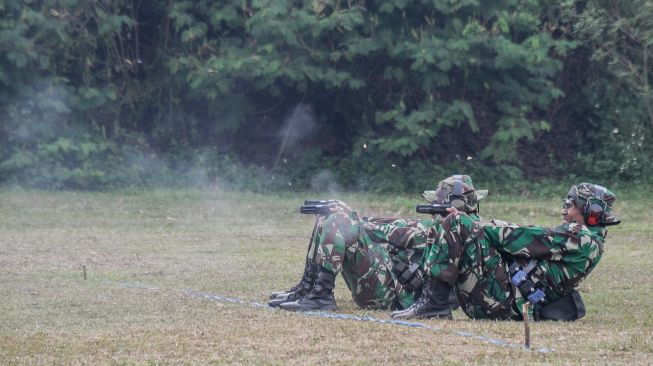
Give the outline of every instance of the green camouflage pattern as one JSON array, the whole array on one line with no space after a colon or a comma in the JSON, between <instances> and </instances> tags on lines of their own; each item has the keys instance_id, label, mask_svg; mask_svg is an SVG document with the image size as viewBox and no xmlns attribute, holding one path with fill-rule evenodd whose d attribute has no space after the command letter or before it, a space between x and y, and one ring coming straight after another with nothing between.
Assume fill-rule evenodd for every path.
<instances>
[{"instance_id":1,"label":"green camouflage pattern","mask_svg":"<svg viewBox=\"0 0 653 366\"><path fill-rule=\"evenodd\" d=\"M516 261L523 267L532 259L538 260L537 266L532 275L532 279L542 285L548 301L553 301L569 293L589 274L599 261L603 252L603 241L607 232L603 227L588 227L573 223L566 223L555 228L546 228L535 226L520 226L495 220L491 224L482 225L462 213L449 216L429 229L437 237L433 244L424 251L424 264L429 273L436 278L455 285L463 311L473 319L517 319L521 317L521 305L526 301L511 284L508 272L509 265Z\"/></svg>"},{"instance_id":2,"label":"green camouflage pattern","mask_svg":"<svg viewBox=\"0 0 653 366\"><path fill-rule=\"evenodd\" d=\"M547 228L536 226L520 226L495 220L490 224L484 226L485 234L501 254L510 259L510 263L517 262L522 268L532 259L537 260L537 265L531 275L533 281L542 285L548 301L553 301L571 292L593 270L600 260L604 251L604 240L608 231L603 227L590 227L575 223L566 223L554 228ZM516 307L521 315L521 305L527 301L516 291Z\"/></svg>"},{"instance_id":3,"label":"green camouflage pattern","mask_svg":"<svg viewBox=\"0 0 653 366\"><path fill-rule=\"evenodd\" d=\"M392 218L360 217L355 214L333 213L320 224L314 243L316 250L315 262L334 274L341 273L352 295L354 301L359 307L379 309L397 309L410 307L421 292L421 288L410 291L403 287L392 270L394 264L398 262L422 264L425 248L433 244L435 237L424 234L440 220L439 216L421 220L404 220ZM478 216L472 214L473 220L479 220Z\"/></svg>"},{"instance_id":4,"label":"green camouflage pattern","mask_svg":"<svg viewBox=\"0 0 653 366\"><path fill-rule=\"evenodd\" d=\"M389 309L408 308L421 293L421 289L409 290L403 287L392 270L393 266L399 262L411 264L416 263L423 265L425 248L432 246L436 238L436 232L428 229L438 225L441 218L437 216L421 220L410 221L391 218L358 217L354 211L348 214L338 212L319 220L316 234L309 247L309 259L317 263L323 268L334 274L341 273L357 305L364 308ZM458 177L452 176L440 182L438 186L439 192L452 192L456 178L463 181L463 196L475 205L488 191L477 197L470 177L465 175ZM472 209L468 218L473 221L480 221L478 216Z\"/></svg>"},{"instance_id":5,"label":"green camouflage pattern","mask_svg":"<svg viewBox=\"0 0 653 366\"><path fill-rule=\"evenodd\" d=\"M404 220L393 218L372 218L362 217L364 223L363 227L366 236L376 244L381 246L387 250L391 258L394 265L400 262L408 264L416 263L421 265L424 249L427 245L427 237L418 234L425 232L426 228L432 225L434 219L418 220ZM395 291L397 294L398 308L407 308L418 298L421 293L421 288L411 291L404 288L396 278L396 274L392 273L395 278Z\"/></svg>"},{"instance_id":6,"label":"green camouflage pattern","mask_svg":"<svg viewBox=\"0 0 653 366\"><path fill-rule=\"evenodd\" d=\"M585 205L589 203L599 203L603 209L605 214L600 223L600 225L613 225L621 223L612 213L612 206L616 199L616 196L613 192L602 186L590 183L581 183L571 187L567 195L568 198L578 207L582 210Z\"/></svg>"},{"instance_id":7,"label":"green camouflage pattern","mask_svg":"<svg viewBox=\"0 0 653 366\"><path fill-rule=\"evenodd\" d=\"M613 204L616 199L616 195L612 192L606 188L601 186L590 183L581 183L576 186L572 186L568 195L568 196L586 201L592 198L597 198L602 199L611 209Z\"/></svg>"},{"instance_id":8,"label":"green camouflage pattern","mask_svg":"<svg viewBox=\"0 0 653 366\"><path fill-rule=\"evenodd\" d=\"M316 236L317 253L315 261L325 269L335 274L342 273L344 280L351 292L353 300L359 307L377 309L393 309L409 307L415 301L415 294L404 289L392 271L393 260L410 260L419 249L392 249L386 244L388 240L395 239L395 231L392 227L403 227L416 226L417 222L408 222L401 220L381 218L358 218L355 213L347 215L339 212L328 216L321 225Z\"/></svg>"},{"instance_id":9,"label":"green camouflage pattern","mask_svg":"<svg viewBox=\"0 0 653 366\"><path fill-rule=\"evenodd\" d=\"M424 191L422 197L431 203L450 203L448 197L453 194L455 182L459 179L462 183L462 193L465 200L466 207L462 207L459 209L469 213L476 211L477 204L482 199L487 196L488 190L481 190L477 191L474 187L471 177L467 175L454 175L439 182L435 191Z\"/></svg>"},{"instance_id":10,"label":"green camouflage pattern","mask_svg":"<svg viewBox=\"0 0 653 366\"><path fill-rule=\"evenodd\" d=\"M470 318L481 319L508 319L511 315L511 306L514 300L514 293L511 287L507 266L495 248L484 234L483 226L465 214L448 216L435 226L430 229L430 235L435 236L434 244L424 252L424 265L430 275L454 286L462 309Z\"/></svg>"}]
</instances>

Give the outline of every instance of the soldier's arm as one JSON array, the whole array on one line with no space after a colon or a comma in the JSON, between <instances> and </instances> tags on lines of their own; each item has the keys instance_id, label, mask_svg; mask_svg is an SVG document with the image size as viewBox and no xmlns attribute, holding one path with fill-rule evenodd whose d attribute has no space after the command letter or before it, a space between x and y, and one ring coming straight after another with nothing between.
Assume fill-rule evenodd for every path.
<instances>
[{"instance_id":1,"label":"soldier's arm","mask_svg":"<svg viewBox=\"0 0 653 366\"><path fill-rule=\"evenodd\" d=\"M414 220L410 221L395 219L388 219L372 218L364 224L364 229L371 239L377 242L387 243L398 248L422 248L426 246L427 236L429 228L432 224L431 219L425 220Z\"/></svg>"},{"instance_id":2,"label":"soldier's arm","mask_svg":"<svg viewBox=\"0 0 653 366\"><path fill-rule=\"evenodd\" d=\"M494 222L484 227L486 236L494 243L498 250L511 255L542 260L565 261L575 261L575 258L582 261L596 245L590 233L580 225L564 225L553 229L536 226L521 226L492 221Z\"/></svg>"}]
</instances>

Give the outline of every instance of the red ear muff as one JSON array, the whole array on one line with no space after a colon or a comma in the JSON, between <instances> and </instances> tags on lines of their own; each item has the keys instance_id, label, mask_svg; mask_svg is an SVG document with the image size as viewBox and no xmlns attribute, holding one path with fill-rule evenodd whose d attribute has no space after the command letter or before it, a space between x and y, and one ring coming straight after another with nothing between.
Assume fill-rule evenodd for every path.
<instances>
[{"instance_id":1,"label":"red ear muff","mask_svg":"<svg viewBox=\"0 0 653 366\"><path fill-rule=\"evenodd\" d=\"M601 221L603 219L604 211L603 207L597 203L591 203L587 208L585 218L587 225L592 226L598 225Z\"/></svg>"},{"instance_id":2,"label":"red ear muff","mask_svg":"<svg viewBox=\"0 0 653 366\"><path fill-rule=\"evenodd\" d=\"M589 215L587 224L591 226L594 226L598 224L599 220L599 218L597 214L593 212Z\"/></svg>"}]
</instances>

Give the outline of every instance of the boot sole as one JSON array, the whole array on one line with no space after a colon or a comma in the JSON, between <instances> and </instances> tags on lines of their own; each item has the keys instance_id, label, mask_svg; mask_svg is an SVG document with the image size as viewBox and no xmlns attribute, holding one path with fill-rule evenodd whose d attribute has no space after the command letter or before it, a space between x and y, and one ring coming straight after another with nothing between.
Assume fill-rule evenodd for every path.
<instances>
[{"instance_id":1,"label":"boot sole","mask_svg":"<svg viewBox=\"0 0 653 366\"><path fill-rule=\"evenodd\" d=\"M292 300L288 300L287 296L286 298L278 298L269 302L268 305L269 307L276 308L281 306L282 304L287 303L293 302L297 300L298 299Z\"/></svg>"},{"instance_id":2,"label":"boot sole","mask_svg":"<svg viewBox=\"0 0 653 366\"><path fill-rule=\"evenodd\" d=\"M450 315L440 315L434 314L436 315L421 315L416 318L421 319L428 319L433 318L447 320L452 320L454 316Z\"/></svg>"},{"instance_id":3,"label":"boot sole","mask_svg":"<svg viewBox=\"0 0 653 366\"><path fill-rule=\"evenodd\" d=\"M295 311L299 312L310 311L334 311L338 309L337 306L333 305L323 307L314 309L291 308L279 306L279 308L289 311Z\"/></svg>"},{"instance_id":4,"label":"boot sole","mask_svg":"<svg viewBox=\"0 0 653 366\"><path fill-rule=\"evenodd\" d=\"M291 302L296 300L287 300L287 298L278 298L273 300L272 300L267 304L271 307L277 307L286 302Z\"/></svg>"},{"instance_id":5,"label":"boot sole","mask_svg":"<svg viewBox=\"0 0 653 366\"><path fill-rule=\"evenodd\" d=\"M447 320L452 320L453 318L452 314L447 315L437 314L419 314L421 315L400 316L391 316L392 319L402 320L419 319L428 319L433 318Z\"/></svg>"}]
</instances>

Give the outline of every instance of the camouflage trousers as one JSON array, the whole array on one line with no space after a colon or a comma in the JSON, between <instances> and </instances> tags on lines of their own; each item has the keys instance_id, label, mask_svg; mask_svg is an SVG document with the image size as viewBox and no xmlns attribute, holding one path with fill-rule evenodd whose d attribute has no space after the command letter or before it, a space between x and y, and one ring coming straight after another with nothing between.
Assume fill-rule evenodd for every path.
<instances>
[{"instance_id":1,"label":"camouflage trousers","mask_svg":"<svg viewBox=\"0 0 653 366\"><path fill-rule=\"evenodd\" d=\"M315 253L314 261L324 269L335 274L342 273L345 282L351 292L353 300L359 307L375 309L392 309L409 307L414 301L414 294L403 289L392 270L393 264L392 255L387 245L372 240L362 227L366 223L360 219L351 217L343 213L334 213L319 223L317 232L312 242L315 251L309 249L309 253Z\"/></svg>"},{"instance_id":2,"label":"camouflage trousers","mask_svg":"<svg viewBox=\"0 0 653 366\"><path fill-rule=\"evenodd\" d=\"M507 267L499 253L485 237L482 226L465 215L457 217L449 215L431 230L437 230L435 242L430 245L424 253L424 260L425 271L435 278L448 283L454 286L462 309L469 318L480 319L507 319L511 317L511 308L514 298Z\"/></svg>"}]
</instances>

